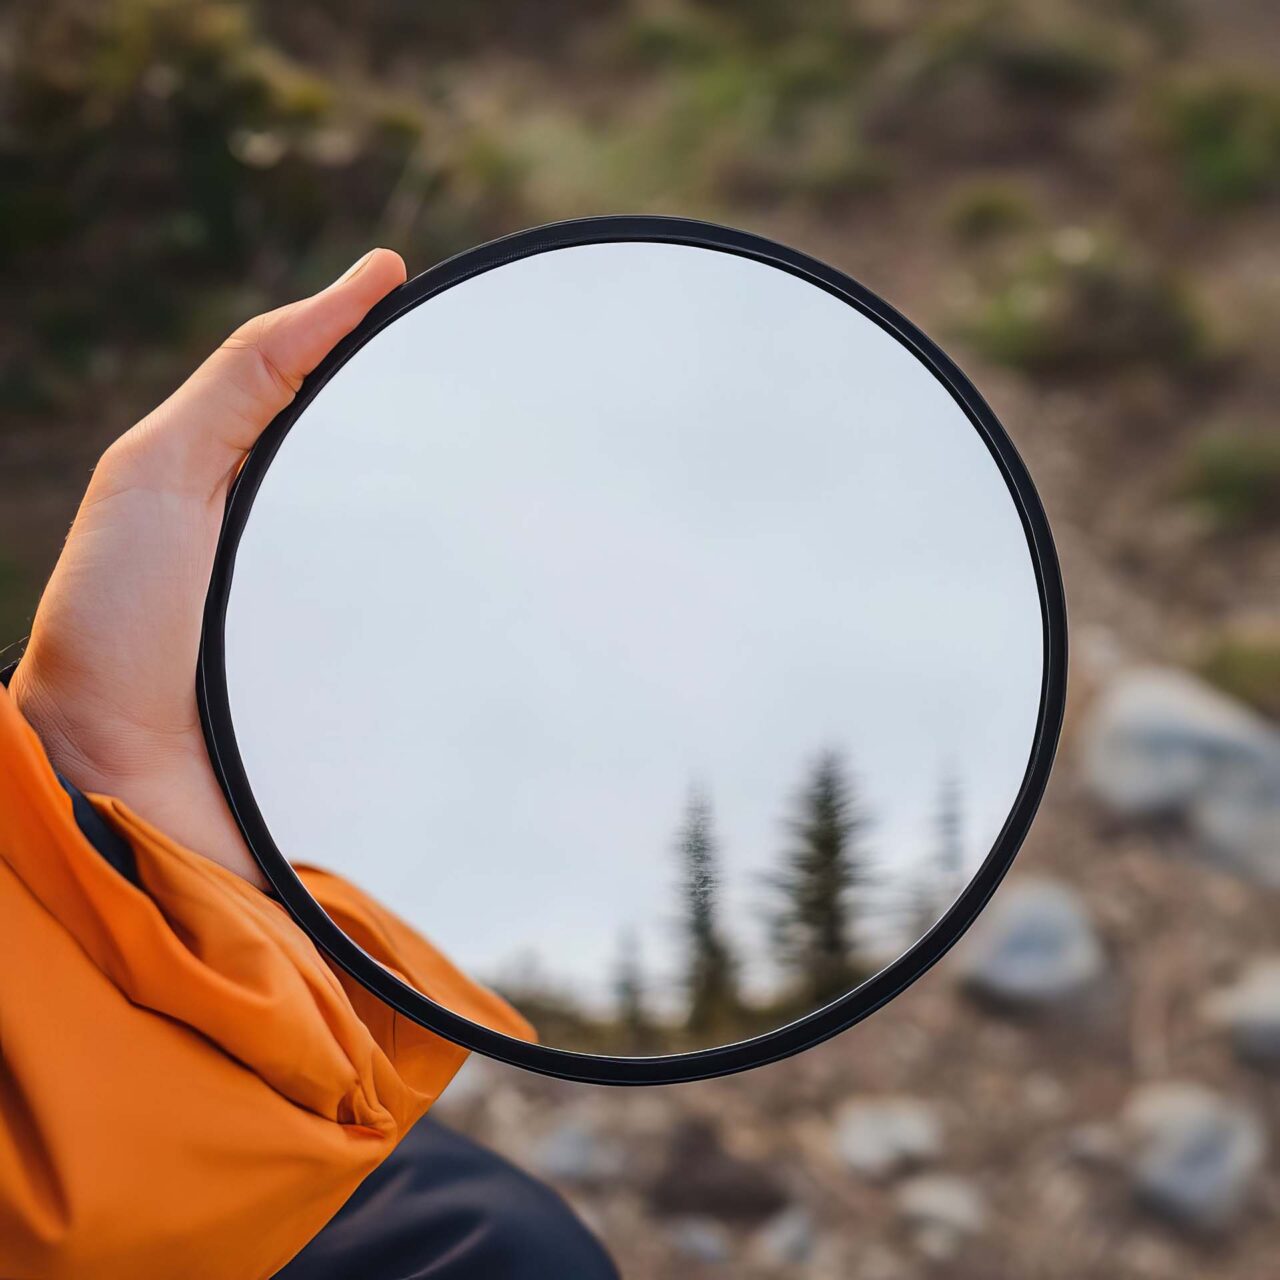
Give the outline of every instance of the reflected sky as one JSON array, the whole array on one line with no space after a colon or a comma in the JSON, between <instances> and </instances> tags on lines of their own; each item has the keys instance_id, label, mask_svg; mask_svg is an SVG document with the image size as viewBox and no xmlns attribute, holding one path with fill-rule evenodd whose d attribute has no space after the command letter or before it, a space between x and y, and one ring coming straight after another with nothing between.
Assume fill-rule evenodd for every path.
<instances>
[{"instance_id":1,"label":"reflected sky","mask_svg":"<svg viewBox=\"0 0 1280 1280\"><path fill-rule=\"evenodd\" d=\"M294 427L264 481L239 549L226 627L228 682L239 748L267 824L288 856L337 869L382 898L468 969L484 977L538 968L593 1001L609 992L622 935L631 934L659 999L678 979L676 834L692 784L710 797L721 855L722 914L753 986L770 983L762 884L788 841L783 821L816 753L834 747L847 758L871 826L866 839L881 881L867 908L883 946L893 910L931 865L940 786L949 772L963 801L963 854L971 869L986 855L1016 795L1031 748L1042 670L1040 611L1026 539L994 461L953 400L910 352L842 302L787 273L726 254L670 245L620 244L561 249L508 265L454 287L395 323L338 372Z\"/></svg>"}]
</instances>

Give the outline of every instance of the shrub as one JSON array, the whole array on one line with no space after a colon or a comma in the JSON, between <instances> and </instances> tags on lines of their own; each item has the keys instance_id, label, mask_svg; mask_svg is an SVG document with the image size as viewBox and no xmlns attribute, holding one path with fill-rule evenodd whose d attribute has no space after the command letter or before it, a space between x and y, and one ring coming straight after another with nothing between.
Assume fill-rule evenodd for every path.
<instances>
[{"instance_id":1,"label":"shrub","mask_svg":"<svg viewBox=\"0 0 1280 1280\"><path fill-rule=\"evenodd\" d=\"M1136 365L1183 371L1203 365L1211 343L1206 323L1187 288L1167 270L1156 266L1131 247L1078 228L1068 228L1024 254L960 321L963 334L989 358L1033 372L1089 372Z\"/></svg>"},{"instance_id":2,"label":"shrub","mask_svg":"<svg viewBox=\"0 0 1280 1280\"><path fill-rule=\"evenodd\" d=\"M922 28L920 67L926 81L936 81L965 68L975 69L1012 94L1060 101L1087 100L1098 96L1113 84L1118 68L1105 29L1092 24L1066 20L1062 14L994 0L956 7L940 6L936 17Z\"/></svg>"},{"instance_id":3,"label":"shrub","mask_svg":"<svg viewBox=\"0 0 1280 1280\"><path fill-rule=\"evenodd\" d=\"M1280 437L1237 431L1216 431L1194 443L1184 468L1183 493L1206 512L1222 530L1235 531L1268 526L1280 526Z\"/></svg>"},{"instance_id":4,"label":"shrub","mask_svg":"<svg viewBox=\"0 0 1280 1280\"><path fill-rule=\"evenodd\" d=\"M12 20L11 73L0 108L0 162L6 177L6 198L0 202L0 268L28 301L22 322L4 321L0 385L36 412L56 407L101 352L158 350L176 366L240 317L250 285L255 307L319 284L390 225L407 256L436 257L457 247L456 227L465 213L469 238L488 229L492 205L477 206L473 195L476 154L465 128L426 148L436 131L428 109L372 85L309 70L270 44L255 26L250 5L194 0L25 0ZM431 200L402 199L409 187L431 190ZM117 362L136 371L140 361Z\"/></svg>"},{"instance_id":5,"label":"shrub","mask_svg":"<svg viewBox=\"0 0 1280 1280\"><path fill-rule=\"evenodd\" d=\"M1035 220L1031 202L1018 186L1004 182L980 181L967 184L953 194L947 204L944 217L947 225L954 235L965 241L981 241L1029 226Z\"/></svg>"},{"instance_id":6,"label":"shrub","mask_svg":"<svg viewBox=\"0 0 1280 1280\"><path fill-rule=\"evenodd\" d=\"M1237 75L1217 74L1185 82L1166 91L1161 100L1164 132L1181 169L1183 182L1192 196L1205 205L1228 205L1244 203L1280 191L1280 90L1274 82L1247 79Z\"/></svg>"}]
</instances>

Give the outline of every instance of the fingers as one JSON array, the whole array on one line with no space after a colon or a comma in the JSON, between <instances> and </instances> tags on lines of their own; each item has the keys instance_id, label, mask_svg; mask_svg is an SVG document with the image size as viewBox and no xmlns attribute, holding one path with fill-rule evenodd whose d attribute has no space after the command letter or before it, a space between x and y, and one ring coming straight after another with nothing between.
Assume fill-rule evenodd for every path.
<instances>
[{"instance_id":1,"label":"fingers","mask_svg":"<svg viewBox=\"0 0 1280 1280\"><path fill-rule=\"evenodd\" d=\"M149 475L143 482L166 488L198 489L212 494L236 466L274 416L289 404L301 383L340 339L353 330L372 306L407 278L400 255L388 249L373 249L322 292L250 320L225 341L169 399L118 442L117 454L123 454L130 469L163 470L165 475Z\"/></svg>"}]
</instances>

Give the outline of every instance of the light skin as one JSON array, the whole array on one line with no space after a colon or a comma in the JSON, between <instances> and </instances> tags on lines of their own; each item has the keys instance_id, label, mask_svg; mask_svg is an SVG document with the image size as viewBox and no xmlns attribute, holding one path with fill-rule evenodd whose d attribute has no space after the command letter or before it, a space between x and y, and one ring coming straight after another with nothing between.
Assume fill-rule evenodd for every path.
<instances>
[{"instance_id":1,"label":"light skin","mask_svg":"<svg viewBox=\"0 0 1280 1280\"><path fill-rule=\"evenodd\" d=\"M325 291L254 319L239 328L176 392L110 446L100 459L36 614L29 643L9 690L61 774L84 792L114 795L175 840L265 889L265 880L239 832L210 766L193 689L204 605L228 489L248 451L271 420L292 400L303 379L378 300L406 279L403 261L391 250L375 248Z\"/></svg>"}]
</instances>

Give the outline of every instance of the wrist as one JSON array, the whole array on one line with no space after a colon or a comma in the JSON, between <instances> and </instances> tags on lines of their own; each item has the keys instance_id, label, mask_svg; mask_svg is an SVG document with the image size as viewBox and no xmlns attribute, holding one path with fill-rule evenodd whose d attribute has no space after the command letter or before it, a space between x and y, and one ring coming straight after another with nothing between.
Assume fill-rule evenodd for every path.
<instances>
[{"instance_id":1,"label":"wrist","mask_svg":"<svg viewBox=\"0 0 1280 1280\"><path fill-rule=\"evenodd\" d=\"M151 742L147 735L128 725L111 728L105 716L95 717L94 750L87 750L59 699L50 692L29 658L24 657L10 675L9 690L20 713L36 734L53 769L83 793L113 796L174 842L221 865L265 892L269 885L246 844L215 777L199 730ZM128 767L105 766L103 760L118 760Z\"/></svg>"},{"instance_id":2,"label":"wrist","mask_svg":"<svg viewBox=\"0 0 1280 1280\"><path fill-rule=\"evenodd\" d=\"M205 755L193 754L174 759L169 768L143 778L117 780L102 788L94 788L123 802L129 809L171 841L214 862L263 891L269 891L268 881L248 848Z\"/></svg>"},{"instance_id":3,"label":"wrist","mask_svg":"<svg viewBox=\"0 0 1280 1280\"><path fill-rule=\"evenodd\" d=\"M32 659L25 655L9 672L5 681L11 698L27 724L37 736L52 767L80 790L96 789L85 784L96 771L92 764L75 745L73 736L65 719L59 712L58 701L50 695L39 678Z\"/></svg>"}]
</instances>

